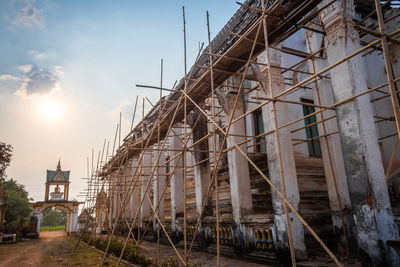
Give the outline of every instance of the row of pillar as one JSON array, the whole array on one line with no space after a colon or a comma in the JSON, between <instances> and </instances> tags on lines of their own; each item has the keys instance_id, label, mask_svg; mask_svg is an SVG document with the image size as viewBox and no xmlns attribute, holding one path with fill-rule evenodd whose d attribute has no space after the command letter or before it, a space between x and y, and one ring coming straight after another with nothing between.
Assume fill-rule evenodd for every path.
<instances>
[{"instance_id":1,"label":"row of pillar","mask_svg":"<svg viewBox=\"0 0 400 267\"><path fill-rule=\"evenodd\" d=\"M319 135L337 131L340 135L333 135L320 139L333 224L338 240L339 253L358 250L376 265L393 265L400 264L399 258L387 244L387 240L395 240L399 237L397 228L393 219L372 109L369 96L365 95L316 116L319 121L335 114L337 119L318 124ZM328 60L316 59L309 63L310 71L315 73L349 55L360 47L358 32L353 28L354 8L352 1L341 0L332 4L328 12L322 13L320 17L325 28L325 52ZM282 191L282 178L285 183L287 200L298 211L300 198L292 140L289 126L278 130L278 135L272 134L266 135L266 153L268 157L269 180ZM322 79L312 84L315 104L325 106L350 98L368 89L361 54L341 64L330 71L330 80ZM252 199L248 161L244 155L236 148L228 151L228 162L233 221L237 228L242 224L243 217L252 212ZM200 151L209 151L209 142L203 142L195 146L194 161L201 163L195 165L194 170L197 214L200 215L211 177L209 160L204 160L211 154ZM175 231L177 214L184 212L183 180L183 156L170 161L171 171L174 165L178 165L171 179L171 228ZM144 201L140 209L141 223L151 215L150 209L145 188L150 178L152 159L157 159L158 151L143 153L141 184L132 195L130 201L132 208L139 202L139 194ZM288 240L286 219L283 200L272 189L272 198L276 231L277 249L283 256L288 255ZM262 107L264 132L268 132L274 129L274 113L279 126L289 122L288 104L276 101L275 105L269 104ZM281 71L281 61L280 52L271 48L270 53L271 73L270 85L272 90L264 91L260 90L265 97L273 97L285 90L285 83ZM303 225L294 214L289 213L295 257L302 260L307 257ZM225 112L225 122L237 118L245 112L241 95L235 107L237 93L218 94L220 104ZM244 117L230 125L227 146L231 147L244 142L246 134ZM192 137L195 142L208 134L207 118L195 111L188 116L188 123L192 128L197 120L197 125ZM172 159L183 150L183 131L181 125L176 125L169 137L170 158ZM156 206L165 185L166 168L159 168L154 172L153 193L153 205ZM308 32L306 38L310 54L320 48L321 40L315 32ZM211 202L206 205L205 215L212 215L212 207ZM157 212L161 219L164 215L163 200ZM137 165L137 159L132 159L131 170L134 174ZM260 70L265 79L264 84L268 78L267 68ZM158 163L159 167L165 162L163 155ZM247 151L245 144L239 146L242 151ZM329 1L322 1L321 6L325 5ZM136 212L131 210L132 217Z\"/></svg>"}]
</instances>

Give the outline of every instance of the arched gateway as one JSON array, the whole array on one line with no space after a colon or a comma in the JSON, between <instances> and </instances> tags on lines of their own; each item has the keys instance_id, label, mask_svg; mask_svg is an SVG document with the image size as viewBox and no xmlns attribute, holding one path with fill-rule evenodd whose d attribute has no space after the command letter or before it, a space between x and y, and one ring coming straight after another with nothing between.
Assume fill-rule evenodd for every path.
<instances>
[{"instance_id":1,"label":"arched gateway","mask_svg":"<svg viewBox=\"0 0 400 267\"><path fill-rule=\"evenodd\" d=\"M51 208L55 208L60 209L66 212L67 216L66 225L66 232L69 234L78 230L77 227L79 205L85 202L71 201L68 200L69 191L69 187L70 181L69 182L70 171L62 171L60 161L59 159L56 171L51 170L47 170L47 174L45 186L46 186L45 195L44 201L35 202L30 204L33 209L33 216L38 217L37 232L39 236L40 232L40 225L42 214L46 210ZM63 186L63 191L61 191L60 186ZM53 188L53 192L49 191Z\"/></svg>"}]
</instances>

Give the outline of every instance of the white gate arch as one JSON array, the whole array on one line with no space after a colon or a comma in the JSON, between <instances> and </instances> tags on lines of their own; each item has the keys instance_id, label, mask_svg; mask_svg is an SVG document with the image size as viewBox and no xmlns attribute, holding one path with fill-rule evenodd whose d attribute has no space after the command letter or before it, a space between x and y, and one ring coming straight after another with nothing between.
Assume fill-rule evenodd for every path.
<instances>
[{"instance_id":1,"label":"white gate arch","mask_svg":"<svg viewBox=\"0 0 400 267\"><path fill-rule=\"evenodd\" d=\"M65 211L67 215L66 226L65 232L66 231L68 235L79 230L77 228L79 205L83 203L75 201L55 202L47 201L45 202L41 202L31 203L31 207L33 208L33 216L36 216L38 218L38 222L36 231L39 236L40 232L40 226L43 212L50 208L56 208Z\"/></svg>"}]
</instances>

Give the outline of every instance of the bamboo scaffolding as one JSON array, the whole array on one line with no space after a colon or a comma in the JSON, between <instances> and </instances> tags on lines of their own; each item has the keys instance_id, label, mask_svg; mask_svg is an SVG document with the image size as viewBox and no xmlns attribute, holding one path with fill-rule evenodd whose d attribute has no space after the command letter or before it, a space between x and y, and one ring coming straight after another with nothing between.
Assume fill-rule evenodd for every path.
<instances>
[{"instance_id":1,"label":"bamboo scaffolding","mask_svg":"<svg viewBox=\"0 0 400 267\"><path fill-rule=\"evenodd\" d=\"M296 216L303 224L306 228L317 241L323 248L332 259L339 266L343 266L332 252L312 229L309 225L296 210L290 203L286 198L273 184L268 178L257 166L247 155L247 153L240 149L240 147L231 140L233 144L236 148L248 161L256 170L267 182L271 187L281 198L285 202L288 207ZM215 122L211 120L205 112L201 110L202 113L209 118L210 121L215 124L216 128L218 128L226 137L226 132ZM187 95L186 96L192 103L196 102ZM196 231L192 240L192 245L196 236ZM198 226L197 224L196 230ZM204 210L204 205L203 208Z\"/></svg>"},{"instance_id":2,"label":"bamboo scaffolding","mask_svg":"<svg viewBox=\"0 0 400 267\"><path fill-rule=\"evenodd\" d=\"M119 266L128 240L132 236L136 244L140 245L153 219L157 222L157 262L161 229L164 233L181 262L187 265L207 201L214 187L215 200L217 247L217 266L220 266L220 248L218 180L217 173L222 155L234 149L240 152L279 196L283 200L287 226L292 264L296 265L289 215L289 211L295 215L337 265L342 266L340 262L287 199L279 138L279 130L294 124L312 116L318 115L318 119L315 123L291 129L291 134L319 124L323 130L319 136L305 139L293 138L293 146L316 140L324 139L327 146L327 153L334 183L335 193L338 199L341 218L344 226L342 210L331 151L328 137L338 133L337 131L329 133L326 128L326 122L335 118L335 115L325 117L324 111L332 110L361 96L377 91L385 94L370 101L374 102L391 96L397 133L379 138L381 140L400 134L398 93L395 89L395 84L400 78L394 79L388 53L387 41L398 42L392 36L398 34L400 30L396 30L389 34L385 34L383 28L384 23L379 1L375 0L379 26L379 33L359 25L358 29L379 38L373 41L342 59L315 73L314 60L325 60L318 55L324 48L307 53L286 47L280 48L270 45L267 36L275 34L282 26L273 29L268 35L267 18L275 16L269 12L282 1L277 1L267 9L262 0L262 9L241 5L261 14L244 34L230 33L242 40L252 41L252 46L247 59L232 57L225 53L221 55L212 52L210 36L209 15L207 11L207 23L209 47L205 54L208 58L208 66L195 64L187 76L186 63L186 41L185 12L183 7L184 43L184 55L185 75L183 89L167 89L162 86L162 66L160 87L141 85L136 86L160 90L160 99L154 106L147 97L143 98L142 121L133 129L133 125L138 100L137 96L129 134L121 146L121 113L114 140L112 159L108 160L108 151L106 155L106 162L103 166L103 157L106 140L104 142L101 157L99 152L97 165L94 171L92 158L92 175L88 177L88 187L86 198L93 209L100 186L100 176L106 174L103 183L109 181L109 192L123 192L122 198L117 194L119 206L115 224L111 221L112 229L106 250L103 254L102 266L107 255L110 243L114 235L120 219L124 220L129 229L118 263ZM254 78L247 74L249 64L253 63L267 67L269 74L275 66L271 66L268 52L270 48L303 58L289 68L282 68L281 74L290 71L310 75L305 79L292 85L278 94L273 95L270 75L268 75L269 88L271 97L250 97L262 102L244 101L257 105L235 119L230 113L223 126L216 120L223 111L220 107L215 106L215 87L225 86L215 81L214 73L218 72L233 75L240 75L241 79L234 105L236 107L241 96L259 89L259 85L249 89L243 86L245 80ZM329 75L324 74L355 56L370 49L374 49L380 42L382 47L388 82L344 100L327 106L322 105L318 80L329 79ZM184 210L183 221L184 243L184 256L181 255L172 241L158 213L159 206L168 187L172 175L183 170L184 176ZM188 169L207 161L212 162L212 175L190 245L187 250L188 182L192 172ZM239 146L244 144L249 148L266 142L263 141L248 145L247 143L273 133L277 139L282 191L278 189ZM272 106L272 115L274 119L274 129L265 133L254 136L230 134L229 130L232 124L268 104ZM316 107L316 111L281 125L277 121L276 102ZM190 138L199 119L191 130L187 129L187 115L193 109L198 109L201 116L205 116L212 128L211 132L189 145ZM146 225L144 233L136 239L132 231L138 216L140 208L144 201L148 201L152 211L151 219ZM313 89L309 85L316 88L318 102L314 104L298 101L285 100L281 98L301 88ZM160 179L159 167L168 166L175 159L175 165L171 171L165 173L166 181L161 196L158 188L156 206L151 200L148 190L151 184ZM134 189L140 186L145 186L145 193L141 198L134 217L130 224L124 216L127 203ZM125 171L121 183L118 174L124 165L125 170L130 170L132 166L126 167L132 154L139 154L138 166L152 168L149 172L139 172L137 167L129 180ZM201 83L206 84L212 89L204 89L201 96L211 98L211 105L200 107L198 98L191 89ZM236 71L218 69L218 62L224 58L246 64ZM151 112L144 116L144 99L149 102L158 115L155 121L145 123ZM183 149L178 151L167 147L168 137L171 132L183 144ZM206 158L193 164L188 164L187 153L199 153L204 151L210 155ZM313 13L302 20L296 28L302 28L323 35L324 31L305 25L317 12ZM257 46L263 46L267 52L267 64L255 61ZM150 166L142 165L143 154L157 152L157 161ZM306 61L314 66L312 72L293 69ZM159 165L159 160L162 152L180 152ZM177 134L172 128L176 120L183 120L183 134ZM206 150L195 149L195 145L212 140L213 148ZM393 150L386 176L390 174L391 168L398 145L398 138ZM179 99L170 99L161 95L163 90L179 96ZM133 132L141 127L140 148ZM294 17L311 4L307 3L289 17ZM231 142L234 136L245 137L244 141L237 143ZM217 151L217 133L222 135L222 143ZM377 122L394 120L391 118L376 116ZM119 147L114 156L114 151L117 134L119 134ZM150 148L154 134L156 137L157 148ZM139 177L149 176L147 183L138 182ZM179 158L183 158L184 168L177 168ZM192 77L192 73L200 70L204 73L197 77ZM388 85L390 94L378 90ZM317 10L319 12L333 3L332 1ZM224 148L227 139L233 144L229 147ZM258 38L263 26L264 38ZM160 129L168 125L167 132ZM148 126L151 130L144 133ZM251 31L253 38L248 35Z\"/></svg>"},{"instance_id":3,"label":"bamboo scaffolding","mask_svg":"<svg viewBox=\"0 0 400 267\"><path fill-rule=\"evenodd\" d=\"M168 139L164 139L163 146L163 148L159 151L158 155L157 160L152 171L151 177L148 182L146 186L145 190L146 194L152 180L152 178L154 174L155 168L158 164L159 159L167 140ZM121 258L125 249L127 242L127 241L137 217L139 209L142 205L144 200L144 196L142 196L142 199L137 210L135 217L132 223L132 225L129 229L129 233L126 240L125 241L123 249L121 252L120 258ZM172 119L169 126L167 133L172 129L173 122L174 120ZM176 116L176 115L180 105L179 106L180 100L177 106L176 104L176 107L174 117ZM143 153L142 153L138 163L138 165L140 164L142 159ZM185 254L185 259L184 264L186 265L187 260L186 253ZM147 141L146 148L148 144L151 138L147 138ZM192 69L189 75L189 78L192 74L193 69ZM152 129L152 131L157 124L158 123L155 123ZM159 115L158 119L162 118ZM171 241L171 245L174 246L174 245ZM149 133L148 137L151 136ZM160 223L160 220L157 221ZM181 258L180 254L179 257ZM160 225L160 226L164 227L161 225ZM200 55L200 50L199 53ZM186 133L185 136L186 138Z\"/></svg>"},{"instance_id":4,"label":"bamboo scaffolding","mask_svg":"<svg viewBox=\"0 0 400 267\"><path fill-rule=\"evenodd\" d=\"M102 260L101 266L103 266L112 238L115 232L116 226L115 224L112 228L111 234L109 236L107 246L103 257ZM123 208L124 209L127 203L128 195L130 196L132 194L124 194L124 198L122 206ZM118 212L117 216L116 221L118 221L121 215L121 210L123 209L119 209ZM138 164L139 165L141 164L143 156L143 153L142 153L139 159ZM155 130L157 128L155 123L152 128L151 131L151 132ZM130 187L133 182L133 179L132 179L129 186ZM143 102L143 114L144 112L144 100ZM134 176L136 175L138 169L136 169ZM149 139L148 138L147 142L148 144ZM129 232L129 235L126 237L128 238L130 234ZM125 248L126 244L126 242L124 246ZM136 213L138 213L138 209ZM148 180L151 181L151 179ZM146 191L147 193L147 188ZM143 196L143 198L142 201L144 198ZM147 148L147 144L146 145Z\"/></svg>"},{"instance_id":5,"label":"bamboo scaffolding","mask_svg":"<svg viewBox=\"0 0 400 267\"><path fill-rule=\"evenodd\" d=\"M211 180L205 197L205 201L203 203L201 210L201 214L203 214L205 207L207 201L211 191L212 185L217 176L217 167L222 155L222 150L227 138L227 134L232 123L234 112L238 103L239 99L242 89L245 76L243 75L242 79L241 79L238 92L233 106L231 114L228 114L229 117L226 132L222 131L224 134L217 160L214 164L214 168ZM245 70L243 74L247 73L248 68L249 68L253 52L261 29L261 25L260 21L258 21L255 41L253 43L248 60L246 64ZM197 221L192 241L190 246L189 253L191 252L196 235L199 227L201 216L200 216ZM183 92L188 99L195 104L200 111L207 117L209 116L202 110L198 106L185 92ZM209 118L210 121L216 126L215 121ZM216 241L219 242L219 240Z\"/></svg>"},{"instance_id":6,"label":"bamboo scaffolding","mask_svg":"<svg viewBox=\"0 0 400 267\"><path fill-rule=\"evenodd\" d=\"M126 245L128 241L129 235L130 234L135 223L139 212L139 210L143 203L145 199L145 196L143 196L142 196L135 215L133 220L129 229L129 234L128 234L121 252L120 257L121 259L125 249ZM158 163L163 147L158 154L157 160L153 167L151 173L152 171L151 177L152 177L156 168L155 168ZM152 179L150 177L147 184L146 183L145 194L146 194L150 184L151 184ZM179 258L182 258L178 251L176 250L175 246L171 241L171 244L178 255ZM142 162L143 153L142 153L139 159L138 164L138 165ZM178 104L174 115L175 116L179 106ZM169 129L172 128L172 124L173 120L172 119ZM163 146L164 147L166 143L166 139L164 139ZM136 175L136 171L134 175L135 176ZM117 263L117 267L118 265L120 263ZM149 141L150 139L146 140ZM159 219L158 222L160 223ZM140 236L139 239L140 241Z\"/></svg>"},{"instance_id":7,"label":"bamboo scaffolding","mask_svg":"<svg viewBox=\"0 0 400 267\"><path fill-rule=\"evenodd\" d=\"M175 160L175 164L172 171L168 173L166 173L167 178L168 177L167 181L160 198L161 200L164 195L166 191L168 185L169 185L172 174L176 173L180 170L177 170L179 157L180 159L183 155L183 151L181 149L180 153L177 154L175 159L178 158L178 160ZM147 225L144 231L145 234L150 225L150 221L153 219L154 215L153 216ZM199 117L198 117L193 127L194 128L196 127L199 120ZM156 210L158 209L160 202L159 200L156 206ZM139 240L139 244L143 239L143 238ZM186 141L186 144L189 140L189 137ZM184 143L183 145L185 145Z\"/></svg>"}]
</instances>

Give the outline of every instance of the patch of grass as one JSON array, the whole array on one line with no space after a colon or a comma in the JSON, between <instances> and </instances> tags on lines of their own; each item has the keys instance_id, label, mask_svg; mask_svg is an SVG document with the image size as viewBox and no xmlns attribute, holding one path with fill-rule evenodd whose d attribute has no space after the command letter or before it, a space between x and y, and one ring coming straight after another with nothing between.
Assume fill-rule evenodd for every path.
<instances>
[{"instance_id":1,"label":"patch of grass","mask_svg":"<svg viewBox=\"0 0 400 267\"><path fill-rule=\"evenodd\" d=\"M87 247L87 245L82 243L74 250L74 248L78 240L75 236L66 237L64 240L57 241L50 245L44 252L39 266L100 266L102 258L102 254L96 251L91 248ZM116 266L117 261L111 258L107 258L104 264L105 266L109 266L111 267ZM123 267L127 267L124 263L119 265Z\"/></svg>"},{"instance_id":2,"label":"patch of grass","mask_svg":"<svg viewBox=\"0 0 400 267\"><path fill-rule=\"evenodd\" d=\"M65 230L65 225L60 225L58 226L42 226L40 227L40 231L50 231Z\"/></svg>"},{"instance_id":3,"label":"patch of grass","mask_svg":"<svg viewBox=\"0 0 400 267\"><path fill-rule=\"evenodd\" d=\"M127 243L126 247L122 256L122 259L126 260L132 263L137 264L143 267L149 266L151 263L149 259L141 252L137 246L131 243ZM116 257L119 257L122 251L123 247L123 243L116 239L115 239L110 242L108 253ZM108 243L108 239L93 236L91 240L91 244L97 249L101 251L105 251ZM85 242L90 238L90 235L84 234L81 239Z\"/></svg>"}]
</instances>

